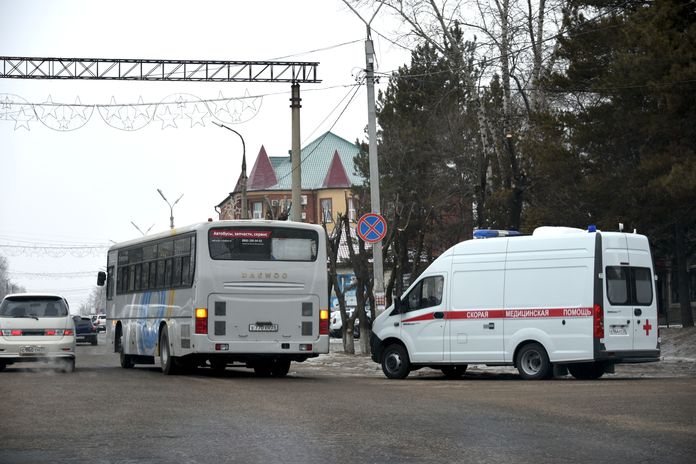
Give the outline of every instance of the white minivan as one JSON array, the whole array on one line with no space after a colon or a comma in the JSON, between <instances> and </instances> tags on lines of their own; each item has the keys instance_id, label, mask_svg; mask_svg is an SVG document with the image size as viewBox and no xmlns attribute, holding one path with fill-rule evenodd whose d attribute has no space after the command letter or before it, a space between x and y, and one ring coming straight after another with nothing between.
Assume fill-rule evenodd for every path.
<instances>
[{"instance_id":1,"label":"white minivan","mask_svg":"<svg viewBox=\"0 0 696 464\"><path fill-rule=\"evenodd\" d=\"M659 361L660 355L656 296L653 265L648 239L643 235L619 232L599 232L592 225L587 231L572 228L540 227L530 236L504 236L482 240L475 239L462 242L449 249L434 261L400 298L374 321L371 339L372 359L381 364L384 374L390 378L405 378L411 371L425 366L440 369L449 377L461 377L469 364L514 365L524 379L543 379L568 372L578 379L595 379L613 370L615 364Z\"/></svg>"},{"instance_id":2,"label":"white minivan","mask_svg":"<svg viewBox=\"0 0 696 464\"><path fill-rule=\"evenodd\" d=\"M68 302L60 295L27 293L7 295L0 304L0 371L4 370L7 365L22 362L51 361L64 372L72 372L75 368L75 325L73 319L69 314Z\"/></svg>"}]
</instances>

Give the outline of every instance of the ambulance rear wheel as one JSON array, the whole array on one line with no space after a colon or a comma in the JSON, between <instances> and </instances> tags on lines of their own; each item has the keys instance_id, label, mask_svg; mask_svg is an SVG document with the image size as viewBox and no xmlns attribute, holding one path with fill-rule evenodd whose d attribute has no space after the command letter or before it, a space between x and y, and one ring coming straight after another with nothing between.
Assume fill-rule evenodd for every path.
<instances>
[{"instance_id":1,"label":"ambulance rear wheel","mask_svg":"<svg viewBox=\"0 0 696 464\"><path fill-rule=\"evenodd\" d=\"M454 366L445 366L441 367L441 370L446 377L450 379L458 379L462 377L466 371L468 366L466 365L456 365Z\"/></svg>"},{"instance_id":2,"label":"ambulance rear wheel","mask_svg":"<svg viewBox=\"0 0 696 464\"><path fill-rule=\"evenodd\" d=\"M545 349L539 343L529 343L521 348L518 352L516 360L516 364L521 377L526 380L540 380L550 378L553 373L552 367Z\"/></svg>"},{"instance_id":3,"label":"ambulance rear wheel","mask_svg":"<svg viewBox=\"0 0 696 464\"><path fill-rule=\"evenodd\" d=\"M579 380L594 380L598 379L604 375L605 371L605 367L603 364L594 362L592 363L586 363L572 364L568 365L568 370L573 377Z\"/></svg>"},{"instance_id":4,"label":"ambulance rear wheel","mask_svg":"<svg viewBox=\"0 0 696 464\"><path fill-rule=\"evenodd\" d=\"M410 372L410 363L406 349L402 345L396 344L391 344L385 350L382 359L382 369L387 378L394 379L403 379L407 377Z\"/></svg>"}]
</instances>

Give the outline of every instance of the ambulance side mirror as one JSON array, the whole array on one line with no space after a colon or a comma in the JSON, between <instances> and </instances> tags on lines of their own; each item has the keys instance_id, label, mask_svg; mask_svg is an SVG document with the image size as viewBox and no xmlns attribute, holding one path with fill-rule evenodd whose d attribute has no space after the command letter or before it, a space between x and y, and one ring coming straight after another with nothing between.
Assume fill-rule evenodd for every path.
<instances>
[{"instance_id":1,"label":"ambulance side mirror","mask_svg":"<svg viewBox=\"0 0 696 464\"><path fill-rule=\"evenodd\" d=\"M99 286L103 286L106 280L106 273L102 271L100 271L99 273L98 271L97 285Z\"/></svg>"}]
</instances>

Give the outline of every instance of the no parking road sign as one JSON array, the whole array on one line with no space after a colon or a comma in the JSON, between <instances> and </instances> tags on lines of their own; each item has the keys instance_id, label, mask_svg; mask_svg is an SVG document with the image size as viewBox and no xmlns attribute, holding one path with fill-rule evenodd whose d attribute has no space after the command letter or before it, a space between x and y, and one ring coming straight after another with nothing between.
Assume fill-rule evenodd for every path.
<instances>
[{"instance_id":1,"label":"no parking road sign","mask_svg":"<svg viewBox=\"0 0 696 464\"><path fill-rule=\"evenodd\" d=\"M360 238L367 243L375 243L381 241L386 236L387 226L385 219L381 215L373 213L367 213L360 218L357 224L357 233Z\"/></svg>"}]
</instances>

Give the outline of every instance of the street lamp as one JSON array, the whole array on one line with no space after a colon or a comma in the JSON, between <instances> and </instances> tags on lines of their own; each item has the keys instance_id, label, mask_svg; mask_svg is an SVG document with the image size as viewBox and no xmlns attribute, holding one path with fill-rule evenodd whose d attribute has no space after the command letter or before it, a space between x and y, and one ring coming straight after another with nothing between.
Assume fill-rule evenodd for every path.
<instances>
[{"instance_id":1,"label":"street lamp","mask_svg":"<svg viewBox=\"0 0 696 464\"><path fill-rule=\"evenodd\" d=\"M174 230L174 225L173 208L179 201L183 196L183 194L181 194L179 198L172 204L169 202L162 192L158 187L157 191L169 206L170 208L170 228Z\"/></svg>"},{"instance_id":2,"label":"street lamp","mask_svg":"<svg viewBox=\"0 0 696 464\"><path fill-rule=\"evenodd\" d=\"M146 236L149 232L154 226L154 224L149 227L146 232L143 232L132 220L131 223L143 236Z\"/></svg>"},{"instance_id":3,"label":"street lamp","mask_svg":"<svg viewBox=\"0 0 696 464\"><path fill-rule=\"evenodd\" d=\"M242 143L243 149L243 158L242 163L241 182L242 196L241 201L242 219L247 219L247 181L246 170L245 147L245 143L244 139L240 133L233 129L225 125L213 121L214 124L222 128L228 129L236 134L240 137Z\"/></svg>"}]
</instances>

